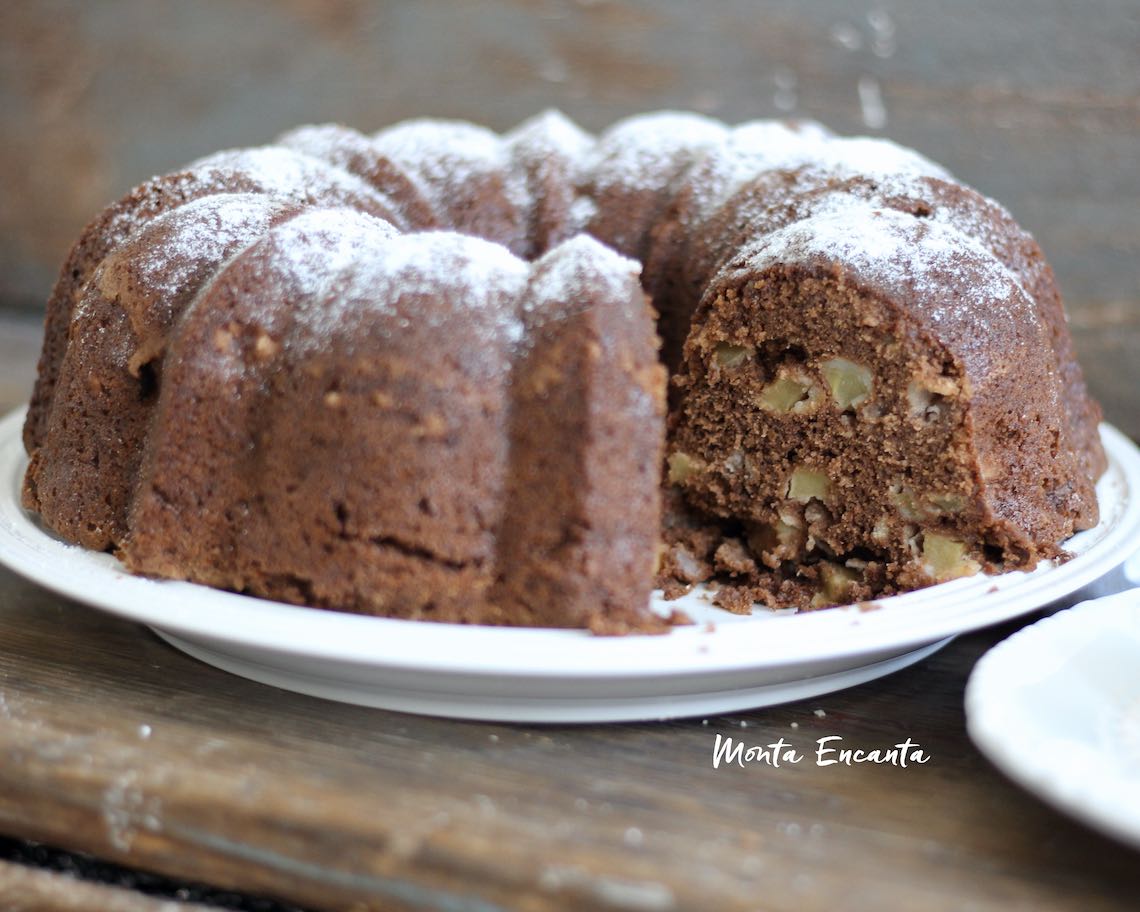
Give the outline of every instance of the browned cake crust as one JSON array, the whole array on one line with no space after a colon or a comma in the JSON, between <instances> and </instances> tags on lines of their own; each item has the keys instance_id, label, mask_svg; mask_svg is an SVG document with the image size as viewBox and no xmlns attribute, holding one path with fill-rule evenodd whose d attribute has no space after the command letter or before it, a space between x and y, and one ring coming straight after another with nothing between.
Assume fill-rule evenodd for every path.
<instances>
[{"instance_id":1,"label":"browned cake crust","mask_svg":"<svg viewBox=\"0 0 1140 912\"><path fill-rule=\"evenodd\" d=\"M189 303L192 292L228 258L266 230L300 212L298 204L262 195L207 196L149 221L102 260L71 318L71 343L63 353L52 420L47 426L42 447L34 451L27 477L27 493L61 536L100 551L124 541L128 528L127 516L149 428L152 408L159 387L168 335ZM201 240L187 246L187 235ZM175 259L178 279L171 282Z\"/></svg>"},{"instance_id":2,"label":"browned cake crust","mask_svg":"<svg viewBox=\"0 0 1140 912\"><path fill-rule=\"evenodd\" d=\"M141 186L95 219L72 249L49 301L43 355L24 434L30 458L24 503L66 540L118 553L135 572L191 580L286 601L390 616L467 622L587 627L603 633L664 629L647 607L653 562L668 596L716 578L723 607L745 611L754 600L811 607L871 597L975 571L1031 566L1098 519L1094 483L1106 464L1096 428L1101 414L1086 392L1053 276L1037 244L999 207L917 154L882 141L838 138L817 124L761 121L732 128L695 114L630 117L596 138L551 112L503 136L460 122L410 121L369 136L341 126L299 127L271 147L220 153ZM665 367L674 375L665 451ZM643 287L656 307L664 368Z\"/></svg>"},{"instance_id":3,"label":"browned cake crust","mask_svg":"<svg viewBox=\"0 0 1140 912\"><path fill-rule=\"evenodd\" d=\"M47 303L44 345L24 431L25 445L31 454L42 445L61 362L68 344L71 317L94 272L106 256L154 217L205 196L233 193L252 193L279 196L303 205L343 205L396 222L400 209L385 193L340 171L332 170L309 156L270 148L222 152L198 161L185 170L151 179L103 211L86 227L66 259Z\"/></svg>"},{"instance_id":4,"label":"browned cake crust","mask_svg":"<svg viewBox=\"0 0 1140 912\"><path fill-rule=\"evenodd\" d=\"M225 266L188 314L167 360L122 555L129 569L151 575L184 578L280 600L388 616L462 622L589 626L605 632L661 626L646 610L658 519L657 468L661 460L663 377L634 265L584 239L564 244L538 261L530 281L526 265L483 241L450 234L398 237L387 224L337 210L314 210L282 224ZM615 500L606 463L635 494L632 504ZM327 300L330 284L338 289L335 307Z\"/></svg>"},{"instance_id":5,"label":"browned cake crust","mask_svg":"<svg viewBox=\"0 0 1140 912\"><path fill-rule=\"evenodd\" d=\"M523 318L529 344L512 375L512 402L505 507L499 533L497 584L490 601L535 626L562 626L566 621L602 632L623 632L645 626L643 594L657 548L660 508L657 494L662 457L665 373L657 359L657 341L635 271L620 272L597 268L605 258L576 256L581 248L605 248L581 237L559 247L539 260L524 299Z\"/></svg>"},{"instance_id":6,"label":"browned cake crust","mask_svg":"<svg viewBox=\"0 0 1140 912\"><path fill-rule=\"evenodd\" d=\"M166 359L163 382L131 517L131 534L120 545L127 567L147 574L189 579L276 599L393 616L480 620L494 557L494 515L487 515L502 486L507 449L505 439L507 370L514 302L525 280L524 264L511 262L498 282L471 288L463 309L438 295L434 285L415 282L415 274L450 272L458 288L471 267L462 251L437 243L398 272L376 268L389 257L406 255L409 242L384 223L341 210L314 210L282 224L226 265L188 315ZM403 291L380 300L374 294L399 284ZM336 306L327 306L331 285L339 286Z\"/></svg>"}]
</instances>

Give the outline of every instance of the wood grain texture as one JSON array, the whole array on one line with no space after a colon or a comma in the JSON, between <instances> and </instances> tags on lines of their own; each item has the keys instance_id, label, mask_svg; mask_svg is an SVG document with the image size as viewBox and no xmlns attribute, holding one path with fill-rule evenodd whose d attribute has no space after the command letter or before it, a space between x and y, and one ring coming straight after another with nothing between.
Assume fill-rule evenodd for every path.
<instances>
[{"instance_id":1,"label":"wood grain texture","mask_svg":"<svg viewBox=\"0 0 1140 912\"><path fill-rule=\"evenodd\" d=\"M0 4L0 127L6 140L0 159L0 307L39 308L73 237L98 208L139 181L221 147L263 143L297 123L338 120L367 130L419 114L469 118L501 130L546 107L559 106L594 130L636 111L666 107L692 108L731 120L788 115L817 117L842 132L871 132L917 147L1006 205L1043 243L1074 306L1139 305L1140 281L1131 265L1140 254L1140 7L1132 0L1089 0L1080 4L920 0L868 0L864 3L727 0L698 4L677 0L424 0L415 4L358 0L225 3L215 0L160 4L139 0L94 4L73 0L43 0L37 4Z\"/></svg>"},{"instance_id":2,"label":"wood grain texture","mask_svg":"<svg viewBox=\"0 0 1140 912\"><path fill-rule=\"evenodd\" d=\"M1136 855L1060 817L1007 782L972 748L964 733L961 702L964 680L975 659L1014 625L964 638L930 660L887 679L814 701L713 719L617 726L512 726L419 718L292 695L224 674L178 654L144 628L68 603L0 571L0 829L182 878L274 896L319 909L546 910L603 907L639 910L897 908L950 909L1115 909L1135 898L1140 882ZM716 733L763 745L782 737L806 754L819 736L840 735L848 746L872 749L913 737L933 758L918 767L711 767Z\"/></svg>"},{"instance_id":3,"label":"wood grain texture","mask_svg":"<svg viewBox=\"0 0 1140 912\"><path fill-rule=\"evenodd\" d=\"M225 912L219 907L151 898L131 890L78 881L67 875L0 861L0 909L9 912L141 912Z\"/></svg>"}]
</instances>

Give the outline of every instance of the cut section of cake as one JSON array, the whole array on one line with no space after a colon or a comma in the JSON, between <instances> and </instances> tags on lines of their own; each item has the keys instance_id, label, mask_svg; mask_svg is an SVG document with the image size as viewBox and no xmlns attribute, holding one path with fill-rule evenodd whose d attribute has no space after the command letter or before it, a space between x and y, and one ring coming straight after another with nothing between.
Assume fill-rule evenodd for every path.
<instances>
[{"instance_id":1,"label":"cut section of cake","mask_svg":"<svg viewBox=\"0 0 1140 912\"><path fill-rule=\"evenodd\" d=\"M872 206L849 195L833 195L809 215L744 246L714 277L695 316L677 382L682 396L671 427L669 474L691 508L730 524L757 566L725 570L770 599L779 591L804 605L834 604L943 581L979 571L1031 567L1042 558L1058 557L1061 539L1096 520L1095 490L1083 469L1078 431L1064 416L1067 393L1052 344L1053 328L1019 280L979 243L945 223Z\"/></svg>"}]
</instances>

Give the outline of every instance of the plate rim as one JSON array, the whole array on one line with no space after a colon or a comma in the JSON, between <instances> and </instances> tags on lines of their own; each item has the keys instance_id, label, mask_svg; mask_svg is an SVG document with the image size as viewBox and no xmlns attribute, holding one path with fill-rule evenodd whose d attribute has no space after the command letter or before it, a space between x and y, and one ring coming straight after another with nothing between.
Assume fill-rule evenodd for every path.
<instances>
[{"instance_id":1,"label":"plate rim","mask_svg":"<svg viewBox=\"0 0 1140 912\"><path fill-rule=\"evenodd\" d=\"M901 652L1019 616L1065 596L1105 575L1127 559L1131 551L1117 546L1140 538L1140 449L1113 426L1100 425L1110 465L1123 487L1109 525L1088 549L1064 564L997 576L975 576L880 600L875 612L848 606L781 618L763 616L706 626L678 627L665 636L596 637L583 630L496 627L378 618L278 603L185 582L143 579L109 564L114 558L60 542L39 528L19 504L18 487L26 463L20 433L25 408L20 407L0 420L0 562L22 577L66 597L126 619L167 630L183 638L265 652L349 664L448 673L532 677L631 677L694 674L843 660L890 650ZM82 581L94 574L101 585L96 588L59 571L59 561L80 557ZM976 604L968 611L954 607L965 599ZM46 560L28 541L47 549ZM218 627L218 613L228 622ZM1100 528L1073 537L1094 535Z\"/></svg>"},{"instance_id":2,"label":"plate rim","mask_svg":"<svg viewBox=\"0 0 1140 912\"><path fill-rule=\"evenodd\" d=\"M1140 848L1140 817L1127 818L1113 811L1120 796L1111 790L1121 777L1112 777L1106 782L1102 777L1075 775L1066 780L1064 762L1040 762L1041 747L1050 743L1049 733L1038 731L1030 744L1023 744L1006 733L1001 723L1007 719L1008 700L1001 699L1009 690L1003 685L1009 677L1009 664L1021 653L1032 651L1034 642L1065 642L1064 630L1079 624L1082 630L1091 629L1085 617L1090 614L1119 611L1122 616L1134 616L1140 621L1140 588L1133 588L1107 596L1078 603L1024 627L994 646L978 660L967 682L963 699L966 716L966 728L972 742L1006 777L1050 806L1096 830ZM1140 785L1136 786L1134 800L1140 807ZM1076 788L1063 788L1062 780L1076 783ZM1098 799L1089 801L1090 792ZM1050 649L1050 656L1056 658L1056 652ZM1023 725L1016 730L1024 734Z\"/></svg>"},{"instance_id":3,"label":"plate rim","mask_svg":"<svg viewBox=\"0 0 1140 912\"><path fill-rule=\"evenodd\" d=\"M847 664L816 674L773 681L734 681L729 685L695 690L688 686L676 686L649 694L632 694L620 689L603 696L581 694L572 686L555 695L489 694L477 689L464 691L457 701L454 690L426 691L413 687L369 686L359 682L348 683L322 674L303 674L291 669L261 664L229 653L215 653L195 641L183 640L170 633L155 629L156 636L198 661L264 685L314 697L387 710L456 719L513 723L584 724L642 721L716 715L804 700L860 685L910 667L940 651L956 638L952 636L866 664ZM658 679L677 685L677 676Z\"/></svg>"}]
</instances>

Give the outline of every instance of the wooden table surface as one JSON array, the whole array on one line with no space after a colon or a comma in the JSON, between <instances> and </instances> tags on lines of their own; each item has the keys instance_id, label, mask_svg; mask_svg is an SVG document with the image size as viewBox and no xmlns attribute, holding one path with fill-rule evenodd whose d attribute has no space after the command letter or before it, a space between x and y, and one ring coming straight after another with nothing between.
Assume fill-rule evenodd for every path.
<instances>
[{"instance_id":1,"label":"wooden table surface","mask_svg":"<svg viewBox=\"0 0 1140 912\"><path fill-rule=\"evenodd\" d=\"M881 680L810 701L712 718L642 724L559 726L485 724L416 717L294 695L225 674L176 652L147 629L71 603L0 569L0 832L88 853L135 867L319 909L538 910L601 908L655 912L677 909L1132 909L1140 892L1140 855L1061 816L1005 779L974 749L964 730L963 687L979 655L1033 617L959 638L931 659ZM718 733L762 746L781 738L807 754L820 736L839 735L847 746L874 749L912 738L931 756L921 767L711 767L712 747ZM166 907L135 894L0 865L0 908L118 909L151 912ZM36 327L0 320L0 406L10 407L24 395L35 355Z\"/></svg>"}]
</instances>

